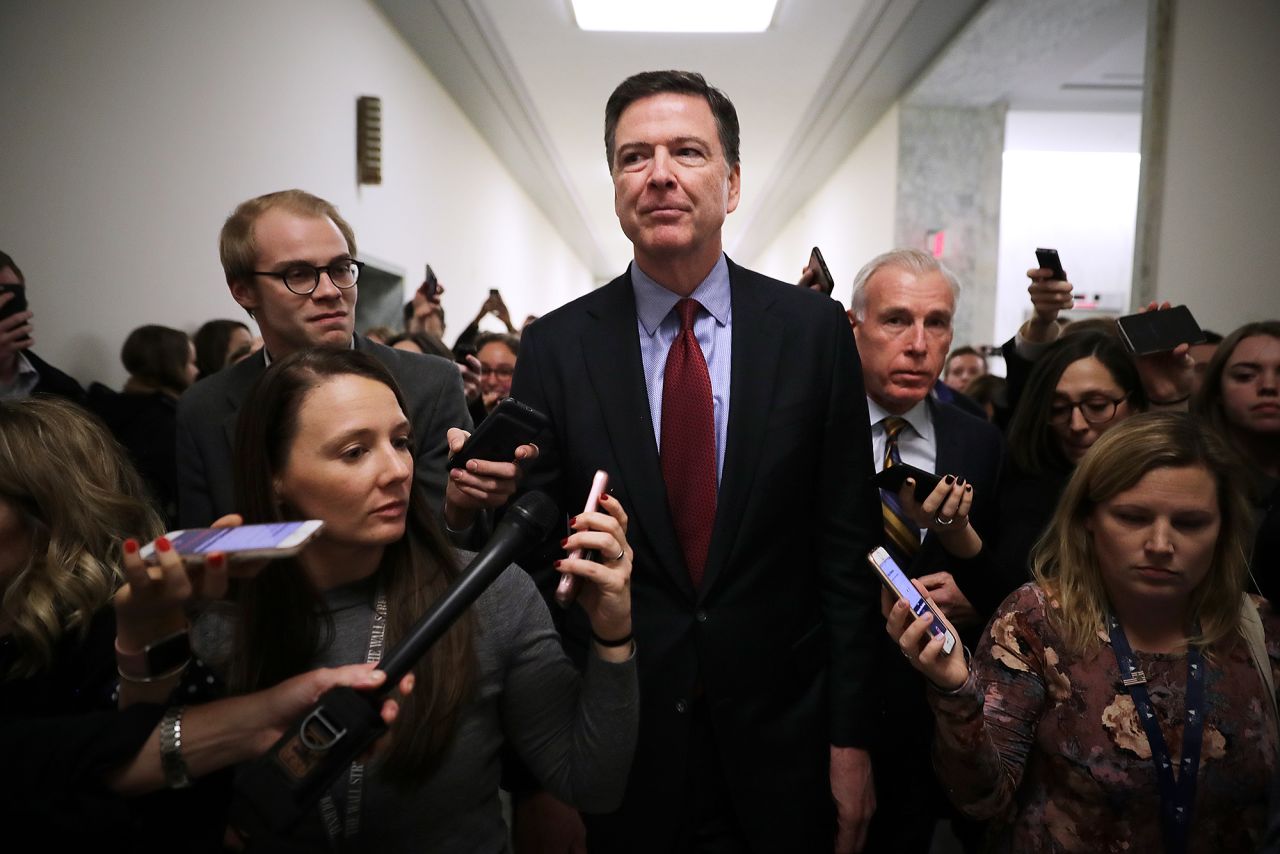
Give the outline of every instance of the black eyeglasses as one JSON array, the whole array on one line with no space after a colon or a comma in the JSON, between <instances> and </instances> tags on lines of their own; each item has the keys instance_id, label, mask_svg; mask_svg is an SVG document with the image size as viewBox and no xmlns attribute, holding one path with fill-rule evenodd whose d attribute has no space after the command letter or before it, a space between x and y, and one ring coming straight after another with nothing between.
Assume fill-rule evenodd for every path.
<instances>
[{"instance_id":1,"label":"black eyeglasses","mask_svg":"<svg viewBox=\"0 0 1280 854\"><path fill-rule=\"evenodd\" d=\"M1119 404L1127 400L1128 395L1115 399L1099 395L1086 398L1077 402L1054 402L1049 409L1049 423L1054 424L1063 424L1070 421L1074 410L1079 408L1082 416L1087 423L1094 425L1108 422L1114 418Z\"/></svg>"},{"instance_id":2,"label":"black eyeglasses","mask_svg":"<svg viewBox=\"0 0 1280 854\"><path fill-rule=\"evenodd\" d=\"M280 279L291 292L304 296L310 295L318 286L321 272L327 273L334 286L340 289L347 289L356 285L365 262L350 259L321 267L317 267L307 264L294 264L281 272L253 271L255 275L274 277Z\"/></svg>"}]
</instances>

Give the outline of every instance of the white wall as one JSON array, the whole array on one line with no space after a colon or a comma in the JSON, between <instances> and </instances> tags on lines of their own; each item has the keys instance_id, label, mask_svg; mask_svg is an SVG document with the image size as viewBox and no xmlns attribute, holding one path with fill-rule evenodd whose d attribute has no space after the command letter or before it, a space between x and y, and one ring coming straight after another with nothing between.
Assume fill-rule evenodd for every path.
<instances>
[{"instance_id":1,"label":"white wall","mask_svg":"<svg viewBox=\"0 0 1280 854\"><path fill-rule=\"evenodd\" d=\"M361 251L417 275L429 260L445 285L451 336L461 331L491 287L500 287L517 323L528 313L542 313L591 288L592 276L520 189L424 66L368 0L299 0L191 2L8 0L0 7L0 31L7 35L0 56L0 188L0 245L24 268L35 313L37 352L83 381L122 382L118 351L127 331L145 322L162 323L191 331L209 317L244 317L227 293L215 249L220 224L238 202L257 194L297 186L330 199L354 226ZM355 177L355 100L362 94L383 98L383 186L358 188Z\"/></svg>"},{"instance_id":2,"label":"white wall","mask_svg":"<svg viewBox=\"0 0 1280 854\"><path fill-rule=\"evenodd\" d=\"M1280 32L1280 4L1266 0L1224 0L1212 3L1178 1L1168 3L1173 15L1169 53L1160 63L1167 74L1168 97L1162 138L1151 143L1163 146L1163 187L1152 194L1147 214L1158 219L1153 245L1145 247L1154 269L1153 296L1189 305L1201 324L1224 334L1247 320L1280 317L1280 295L1274 249L1280 214L1280 170L1276 163L1280 136L1280 98L1275 87L1280 78L1280 55L1275 42Z\"/></svg>"},{"instance_id":3,"label":"white wall","mask_svg":"<svg viewBox=\"0 0 1280 854\"><path fill-rule=\"evenodd\" d=\"M874 256L893 248L898 166L898 109L895 105L886 113L805 207L796 214L774 241L754 257L740 259L749 266L784 281L793 282L798 279L814 245L819 246L836 282L835 297L847 306L854 276L860 267Z\"/></svg>"},{"instance_id":4,"label":"white wall","mask_svg":"<svg viewBox=\"0 0 1280 854\"><path fill-rule=\"evenodd\" d=\"M1005 341L1030 314L1026 270L1036 265L1036 247L1058 248L1064 268L1078 292L1103 296L1102 307L1113 315L1127 313L1132 276L1140 158L1138 154L1141 118L1136 114L1013 112L1007 113L1001 199L994 344Z\"/></svg>"}]
</instances>

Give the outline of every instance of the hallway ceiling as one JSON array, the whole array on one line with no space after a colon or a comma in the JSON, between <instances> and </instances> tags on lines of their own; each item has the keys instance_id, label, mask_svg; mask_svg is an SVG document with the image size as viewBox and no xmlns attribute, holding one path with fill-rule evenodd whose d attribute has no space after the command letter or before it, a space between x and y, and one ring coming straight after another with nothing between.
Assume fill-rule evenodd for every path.
<instances>
[{"instance_id":1,"label":"hallway ceiling","mask_svg":"<svg viewBox=\"0 0 1280 854\"><path fill-rule=\"evenodd\" d=\"M1084 84L1098 81L1132 87L1133 77L1111 78L1106 74L1133 74L1133 9L1146 9L1145 0L1076 0L1054 3L1028 0L922 0L780 0L770 29L760 34L587 33L576 27L569 0L374 0L597 279L605 282L624 269L632 250L617 226L603 144L603 107L611 90L629 74L658 67L699 70L735 102L742 126L743 201L725 225L726 251L749 257L740 247L763 248L820 186L889 107L921 80L914 103L972 105L1004 98L1038 108L1094 109L1111 97L1110 110L1135 97L1132 88L1060 88L1075 75ZM1052 44L1035 56L1037 75L1024 74L1028 40L1043 44L1045 28L1055 35Z\"/></svg>"}]
</instances>

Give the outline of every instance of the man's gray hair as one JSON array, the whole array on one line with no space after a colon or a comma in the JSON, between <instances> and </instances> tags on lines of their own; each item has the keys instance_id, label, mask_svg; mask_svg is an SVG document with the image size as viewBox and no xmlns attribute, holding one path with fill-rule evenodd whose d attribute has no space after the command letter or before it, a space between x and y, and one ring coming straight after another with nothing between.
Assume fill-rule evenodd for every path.
<instances>
[{"instance_id":1,"label":"man's gray hair","mask_svg":"<svg viewBox=\"0 0 1280 854\"><path fill-rule=\"evenodd\" d=\"M951 288L955 308L959 303L961 290L959 280L948 268L932 255L921 250L908 248L899 248L884 253L874 258L862 267L855 277L849 309L860 322L864 320L867 301L866 288L868 282L876 272L883 268L890 267L898 268L919 276L940 272Z\"/></svg>"}]
</instances>

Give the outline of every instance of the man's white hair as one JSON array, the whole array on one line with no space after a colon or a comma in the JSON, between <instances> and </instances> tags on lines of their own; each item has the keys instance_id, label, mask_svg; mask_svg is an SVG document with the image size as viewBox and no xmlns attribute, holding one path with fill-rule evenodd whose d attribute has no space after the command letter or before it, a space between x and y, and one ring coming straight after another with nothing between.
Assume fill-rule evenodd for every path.
<instances>
[{"instance_id":1,"label":"man's white hair","mask_svg":"<svg viewBox=\"0 0 1280 854\"><path fill-rule=\"evenodd\" d=\"M951 288L954 305L958 308L961 290L959 280L948 268L932 255L921 250L908 248L898 248L877 256L863 266L855 276L850 304L850 310L859 322L864 321L867 301L866 287L868 282L876 272L883 268L890 267L898 268L919 276L940 272Z\"/></svg>"}]
</instances>

